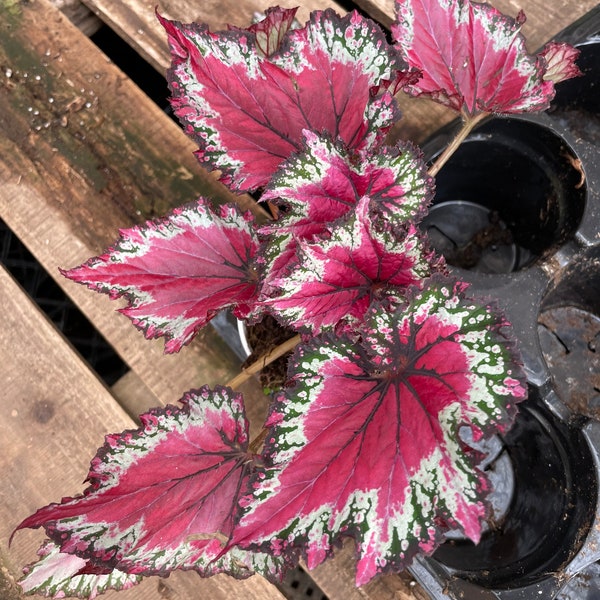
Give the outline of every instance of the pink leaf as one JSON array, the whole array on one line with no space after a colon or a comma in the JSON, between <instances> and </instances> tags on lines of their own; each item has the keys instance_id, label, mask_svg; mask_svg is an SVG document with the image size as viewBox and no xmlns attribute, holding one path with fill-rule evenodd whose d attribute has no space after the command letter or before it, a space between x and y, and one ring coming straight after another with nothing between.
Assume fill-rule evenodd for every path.
<instances>
[{"instance_id":1,"label":"pink leaf","mask_svg":"<svg viewBox=\"0 0 600 600\"><path fill-rule=\"evenodd\" d=\"M293 233L296 238L307 239L326 230L327 226L356 209L359 199L369 197L371 211L384 215L389 223L398 225L417 220L426 210L433 196L433 179L427 175L427 167L419 150L405 142L393 147L385 147L376 152L370 152L364 156L357 156L325 137L306 131L306 149L290 158L273 177L260 200L272 200L286 208L281 219L262 228L263 233Z\"/></svg>"},{"instance_id":2,"label":"pink leaf","mask_svg":"<svg viewBox=\"0 0 600 600\"><path fill-rule=\"evenodd\" d=\"M313 13L305 28L287 31L277 50L266 59L258 48L255 31L235 30L213 33L205 26L197 24L186 25L160 18L169 36L173 62L168 76L172 93L172 104L186 131L199 145L198 158L210 168L221 170L223 182L240 190L251 190L265 185L282 161L301 148L304 129L324 132L353 148L367 147L379 141L399 114L387 83L396 80L403 65L376 25L354 13L341 17L328 10Z\"/></svg>"},{"instance_id":3,"label":"pink leaf","mask_svg":"<svg viewBox=\"0 0 600 600\"><path fill-rule=\"evenodd\" d=\"M527 53L524 39L519 30L525 18L522 12L516 20L504 15L488 4L461 0L396 0L397 20L393 33L403 56L411 67L422 70L423 76L417 83L406 88L410 94L427 96L469 116L480 112L497 113L516 113L546 109L554 95L552 76L547 77L545 61ZM561 67L561 72L568 72L572 66L572 55L566 61L571 67Z\"/></svg>"},{"instance_id":4,"label":"pink leaf","mask_svg":"<svg viewBox=\"0 0 600 600\"><path fill-rule=\"evenodd\" d=\"M265 11L265 17L245 30L254 34L258 56L262 58L271 56L278 50L288 31L292 27L297 8L289 9L278 7L271 7ZM237 27L229 26L233 30L239 30Z\"/></svg>"},{"instance_id":5,"label":"pink leaf","mask_svg":"<svg viewBox=\"0 0 600 600\"><path fill-rule=\"evenodd\" d=\"M164 575L175 569L193 569L205 576L224 571L239 577L246 577L256 570L273 577L280 574L281 561L265 555L232 548L225 552L238 508L238 495L245 491L253 460L247 451L247 426L241 396L221 386L212 391L205 387L184 396L181 408L170 406L142 415L142 428L109 436L92 462L88 478L90 485L81 496L63 499L60 504L50 504L23 521L18 528L43 526L62 553L75 554L93 565L135 574Z\"/></svg>"},{"instance_id":6,"label":"pink leaf","mask_svg":"<svg viewBox=\"0 0 600 600\"><path fill-rule=\"evenodd\" d=\"M477 305L463 296L461 289L438 281L393 312L375 308L368 317L362 344L342 338L315 339L298 348L291 361L291 384L277 397L268 421L270 432L266 438L265 467L252 478L253 493L244 500L245 511L234 533L235 543L283 555L301 551L311 569L326 559L343 536L356 538L358 561L356 581L361 586L378 573L403 569L417 552L431 553L451 525L477 541L486 512L486 477L475 467L476 457L458 432L470 428L477 438L506 430L512 422L518 401L525 397L524 378L502 331L506 323L495 315L490 307Z\"/></svg>"},{"instance_id":7,"label":"pink leaf","mask_svg":"<svg viewBox=\"0 0 600 600\"><path fill-rule=\"evenodd\" d=\"M296 257L300 241L312 242L320 234L328 235L335 222L355 211L361 198L368 198L369 210L377 219L384 219L391 225L402 229L408 222L418 220L432 200L434 185L419 150L405 142L392 148L386 147L359 157L328 138L306 131L306 149L287 160L272 179L261 199L272 200L282 207L282 215L278 220L261 228L261 233L271 236L265 249L264 292L269 295L272 282L285 276Z\"/></svg>"},{"instance_id":8,"label":"pink leaf","mask_svg":"<svg viewBox=\"0 0 600 600\"><path fill-rule=\"evenodd\" d=\"M296 328L308 329L313 333L336 328L355 327L360 324L372 302L392 296L402 295L408 286L420 284L436 268L431 253L425 251L416 228L412 225L403 228L395 227L377 228L369 214L369 198L365 196L359 202L351 219L332 229L330 238L310 242L298 242L298 260L286 275L271 282L276 291L273 297L263 300L287 325Z\"/></svg>"},{"instance_id":9,"label":"pink leaf","mask_svg":"<svg viewBox=\"0 0 600 600\"><path fill-rule=\"evenodd\" d=\"M118 570L110 570L104 573L98 573L90 572L89 562L72 554L61 553L59 547L48 539L38 551L40 558L37 562L25 568L25 576L19 583L26 594L35 594L53 598L76 597L92 600L109 589L120 590L128 589L139 583L142 577L135 575L130 575Z\"/></svg>"},{"instance_id":10,"label":"pink leaf","mask_svg":"<svg viewBox=\"0 0 600 600\"><path fill-rule=\"evenodd\" d=\"M121 238L105 254L91 259L79 267L63 272L65 276L92 289L109 294L112 299L125 296L129 305L121 310L149 339L161 336L166 338L165 352L177 352L221 309L232 307L238 317L247 316L252 310L257 289L256 276L252 260L258 248L249 215L243 216L234 205L222 206L219 213L213 211L206 200L200 199L197 203L177 209L166 218L150 222L143 226L121 231Z\"/></svg>"},{"instance_id":11,"label":"pink leaf","mask_svg":"<svg viewBox=\"0 0 600 600\"><path fill-rule=\"evenodd\" d=\"M539 55L544 59L546 66L544 75L544 79L551 81L555 84L580 75L582 74L575 62L580 53L577 49L567 44L551 42L544 47Z\"/></svg>"}]
</instances>

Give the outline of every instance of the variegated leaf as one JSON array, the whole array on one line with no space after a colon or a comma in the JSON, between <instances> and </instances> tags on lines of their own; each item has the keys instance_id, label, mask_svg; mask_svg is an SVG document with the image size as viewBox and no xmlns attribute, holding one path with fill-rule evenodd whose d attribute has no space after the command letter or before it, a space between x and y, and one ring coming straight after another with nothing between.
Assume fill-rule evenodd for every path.
<instances>
[{"instance_id":1,"label":"variegated leaf","mask_svg":"<svg viewBox=\"0 0 600 600\"><path fill-rule=\"evenodd\" d=\"M132 575L116 570L110 570L104 573L95 573L86 560L74 555L60 552L60 548L53 542L47 539L38 552L41 559L25 568L25 576L19 583L26 594L34 594L52 598L76 597L91 600L108 590L126 590L140 582L142 577L138 575Z\"/></svg>"},{"instance_id":2,"label":"variegated leaf","mask_svg":"<svg viewBox=\"0 0 600 600\"><path fill-rule=\"evenodd\" d=\"M271 56L279 49L287 33L295 23L295 15L298 7L290 9L282 8L277 6L269 8L265 11L263 18L246 29L246 31L254 34L258 56L262 58ZM234 26L228 26L232 30L241 30Z\"/></svg>"},{"instance_id":3,"label":"variegated leaf","mask_svg":"<svg viewBox=\"0 0 600 600\"><path fill-rule=\"evenodd\" d=\"M88 478L90 485L81 496L63 499L60 504L50 504L23 521L17 529L43 527L63 553L75 553L96 567L144 575L165 575L176 569L197 570L203 577L224 571L237 577L247 577L256 570L270 577L281 576L283 561L260 552L245 551L228 545L238 510L239 495L245 492L254 461L247 451L247 427L241 395L221 386L212 391L205 387L184 396L181 408L169 406L142 415L142 428L109 436L93 460Z\"/></svg>"},{"instance_id":4,"label":"variegated leaf","mask_svg":"<svg viewBox=\"0 0 600 600\"><path fill-rule=\"evenodd\" d=\"M243 318L253 310L257 287L257 277L253 260L258 248L258 242L254 233L250 215L242 215L235 205L222 206L217 213L210 206L208 200L200 199L197 203L177 209L165 218L149 222L144 226L121 231L121 238L104 254L89 260L81 266L62 272L65 276L94 290L106 293L113 299L125 296L129 306L119 310L131 319L136 327L141 328L147 338L166 337L165 352L177 352L221 309L232 308L237 316Z\"/></svg>"},{"instance_id":5,"label":"variegated leaf","mask_svg":"<svg viewBox=\"0 0 600 600\"><path fill-rule=\"evenodd\" d=\"M488 4L464 0L396 0L397 21L392 31L403 56L410 66L422 70L423 76L416 84L407 86L407 91L414 95L425 95L470 117L478 113L518 113L546 109L554 95L554 83L545 74L546 64L540 57L528 54L520 28L525 19L521 12L516 20L504 15ZM563 65L561 72L566 74L569 69ZM572 64L572 56L566 61Z\"/></svg>"},{"instance_id":6,"label":"variegated leaf","mask_svg":"<svg viewBox=\"0 0 600 600\"><path fill-rule=\"evenodd\" d=\"M365 196L359 202L351 218L332 229L330 237L310 242L298 242L298 258L288 273L271 283L276 290L272 298L263 300L285 324L296 329L307 329L314 333L332 329L355 328L360 324L372 302L403 295L406 288L412 285L418 285L437 268L437 263L430 252L426 251L416 228L412 224L405 227L378 227L369 214L370 199Z\"/></svg>"},{"instance_id":7,"label":"variegated leaf","mask_svg":"<svg viewBox=\"0 0 600 600\"><path fill-rule=\"evenodd\" d=\"M580 76L582 74L575 62L580 53L579 50L565 43L549 42L542 50L539 55L545 62L544 80L549 80L556 84L574 77Z\"/></svg>"},{"instance_id":8,"label":"variegated leaf","mask_svg":"<svg viewBox=\"0 0 600 600\"><path fill-rule=\"evenodd\" d=\"M297 238L307 238L323 232L326 227L355 209L360 199L366 196L370 201L370 210L381 216L390 224L395 226L402 225L410 221L416 222L426 210L433 196L435 182L427 173L427 168L420 151L408 143L400 143L394 147L386 147L363 156L358 156L327 138L312 132L305 132L306 150L287 160L272 179L261 200L274 200L285 207L282 218L270 225L263 226L264 233L292 233Z\"/></svg>"},{"instance_id":9,"label":"variegated leaf","mask_svg":"<svg viewBox=\"0 0 600 600\"><path fill-rule=\"evenodd\" d=\"M239 30L211 33L206 26L161 20L168 33L172 56L172 65L168 76L172 93L172 104L186 131L199 145L198 158L210 168L221 170L223 182L239 190L251 190L264 186L282 161L302 148L303 130L325 132L354 148L365 148L379 141L399 114L388 85L402 77L399 71L403 65L377 26L355 13L342 17L328 10L313 13L304 28L288 31L275 52L266 59L258 48L255 31Z\"/></svg>"},{"instance_id":10,"label":"variegated leaf","mask_svg":"<svg viewBox=\"0 0 600 600\"><path fill-rule=\"evenodd\" d=\"M291 384L277 397L268 421L271 428L266 440L265 467L252 477L253 491L245 500L245 512L234 534L235 543L283 555L301 551L311 569L322 562L344 535L356 538L358 561L356 583L362 586L378 573L403 569L417 552L432 553L448 526L460 528L465 535L477 542L486 512L486 478L475 466L476 458L458 432L470 427L476 439L507 429L525 392L522 373L503 334L506 323L488 306L479 305L464 297L461 289L440 281L418 293L412 300L394 312L374 308L368 319L362 343L342 338L317 338L298 348L290 363Z\"/></svg>"}]
</instances>

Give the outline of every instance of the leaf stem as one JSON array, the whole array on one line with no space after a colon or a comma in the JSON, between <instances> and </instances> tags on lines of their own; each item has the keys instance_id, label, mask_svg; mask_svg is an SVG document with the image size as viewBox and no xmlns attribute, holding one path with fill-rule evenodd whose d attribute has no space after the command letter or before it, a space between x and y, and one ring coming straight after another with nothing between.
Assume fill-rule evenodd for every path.
<instances>
[{"instance_id":1,"label":"leaf stem","mask_svg":"<svg viewBox=\"0 0 600 600\"><path fill-rule=\"evenodd\" d=\"M296 335L281 344L262 356L248 367L244 369L236 376L227 383L226 386L236 389L245 382L269 364L290 351L301 341L300 335Z\"/></svg>"},{"instance_id":2,"label":"leaf stem","mask_svg":"<svg viewBox=\"0 0 600 600\"><path fill-rule=\"evenodd\" d=\"M435 177L440 170L450 158L478 123L488 116L488 113L479 113L473 116L464 116L462 127L450 143L439 156L435 162L430 168L428 173L431 177Z\"/></svg>"},{"instance_id":3,"label":"leaf stem","mask_svg":"<svg viewBox=\"0 0 600 600\"><path fill-rule=\"evenodd\" d=\"M260 454L263 444L266 438L268 432L268 428L264 427L261 431L250 443L248 447L248 453L252 455Z\"/></svg>"}]
</instances>

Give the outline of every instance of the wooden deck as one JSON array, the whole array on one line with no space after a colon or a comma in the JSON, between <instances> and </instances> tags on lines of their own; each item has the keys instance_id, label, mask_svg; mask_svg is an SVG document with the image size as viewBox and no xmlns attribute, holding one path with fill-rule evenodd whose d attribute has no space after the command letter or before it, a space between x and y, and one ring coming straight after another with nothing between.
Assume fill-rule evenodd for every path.
<instances>
[{"instance_id":1,"label":"wooden deck","mask_svg":"<svg viewBox=\"0 0 600 600\"><path fill-rule=\"evenodd\" d=\"M154 16L155 0L87 0L84 6L73 0L52 3L48 0L0 0L0 216L130 368L125 378L109 390L2 266L0 270L0 304L4 316L0 333L0 415L0 599L21 597L14 583L25 563L32 562L43 536L42 532L20 532L9 549L7 540L15 526L38 507L80 492L90 460L106 433L133 427L132 416L159 404L174 403L189 388L228 381L240 369L238 359L210 327L178 355L164 356L162 341L147 342L104 296L97 295L60 277L58 267L72 267L102 250L115 239L119 228L159 215L202 194L229 201L232 195L195 161L193 144L155 103L99 51L86 35L104 22L161 73L169 62L165 38ZM202 580L193 573L176 573L167 579L150 578L129 592L105 594L106 598L165 600L253 598L282 599L279 589L257 576L241 582L222 576ZM347 547L334 559L310 573L317 586L333 600L416 600L428 597L408 576L383 576L360 590L354 587L352 548ZM596 0L498 0L494 5L513 15L522 7L530 18L524 28L533 49L594 6ZM158 7L167 16L185 21L199 19L221 29L225 23L247 24L253 11L266 8L259 0L161 0ZM453 116L427 102L408 105L396 135L420 141ZM393 15L393 0L357 0L362 10L388 25ZM267 407L258 385L252 381L243 388L256 425ZM344 13L332 0L303 2L298 18L305 19L311 9L331 6ZM79 29L55 6L59 6L80 25ZM251 198L241 199L248 208L253 206ZM292 6L297 3L287 0L282 5Z\"/></svg>"}]
</instances>

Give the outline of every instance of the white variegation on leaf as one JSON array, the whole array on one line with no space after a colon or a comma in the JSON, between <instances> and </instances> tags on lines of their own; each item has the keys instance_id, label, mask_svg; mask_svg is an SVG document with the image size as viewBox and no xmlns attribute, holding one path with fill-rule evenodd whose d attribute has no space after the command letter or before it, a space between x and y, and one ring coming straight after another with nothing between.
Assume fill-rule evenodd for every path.
<instances>
[{"instance_id":1,"label":"white variegation on leaf","mask_svg":"<svg viewBox=\"0 0 600 600\"><path fill-rule=\"evenodd\" d=\"M423 215L433 197L434 181L427 173L427 168L420 151L411 144L402 142L393 147L383 147L377 151L365 154L353 152L328 137L305 131L306 149L290 158L273 177L261 200L272 200L285 208L282 217L276 222L263 226L262 233L290 232L297 238L307 239L321 233L338 219L355 210L360 199L366 196L370 201L370 210L386 220L391 225L402 225L410 221L414 223Z\"/></svg>"},{"instance_id":2,"label":"white variegation on leaf","mask_svg":"<svg viewBox=\"0 0 600 600\"><path fill-rule=\"evenodd\" d=\"M23 521L18 528L43 526L51 539L60 546L61 553L76 554L94 568L146 575L166 575L175 569L194 570L205 576L225 572L240 578L249 576L257 571L270 578L280 578L285 562L268 554L244 550L229 545L236 518L240 494L246 493L248 479L253 467L253 456L248 453L247 425L241 395L219 386L213 390L206 387L184 395L182 407L167 406L142 415L142 428L109 436L93 460L88 478L90 485L81 496L63 499L60 503L48 505Z\"/></svg>"},{"instance_id":3,"label":"white variegation on leaf","mask_svg":"<svg viewBox=\"0 0 600 600\"><path fill-rule=\"evenodd\" d=\"M431 553L441 541L443 531L454 526L476 542L487 512L485 475L476 468L476 457L459 437L459 428L470 427L477 439L508 428L514 417L517 402L525 397L524 377L504 334L505 322L488 306L479 305L464 297L461 288L437 280L394 312L375 307L369 312L361 343L331 335L300 346L291 360L291 385L276 398L268 420L270 431L266 438L265 464L252 479L254 492L245 499L245 512L233 535L235 543L283 555L301 552L311 569L328 557L342 537L354 536L358 550L357 585L366 584L375 574L403 569L417 553Z\"/></svg>"},{"instance_id":4,"label":"white variegation on leaf","mask_svg":"<svg viewBox=\"0 0 600 600\"><path fill-rule=\"evenodd\" d=\"M555 70L542 58L547 51L538 56L528 54L524 38L519 31L526 17L521 11L516 20L504 15L487 3L474 2L470 0L396 0L397 19L392 31L403 57L411 67L421 70L422 76L419 81L405 88L411 95L423 95L463 113L468 118L480 113L516 113L545 110L554 96L554 83L579 74L573 62L576 55L563 53L560 60L560 67Z\"/></svg>"},{"instance_id":5,"label":"white variegation on leaf","mask_svg":"<svg viewBox=\"0 0 600 600\"><path fill-rule=\"evenodd\" d=\"M354 12L342 18L331 10L314 12L302 29L289 29L277 38L276 49L265 57L259 25L247 30L236 29L214 33L204 26L161 20L169 36L173 62L168 77L172 93L171 102L186 131L199 145L197 156L208 168L220 170L225 183L238 190L252 190L266 185L282 161L302 148L303 130L323 132L353 148L366 148L378 143L399 115L393 96L394 82L405 79L401 71L404 65L377 25Z\"/></svg>"},{"instance_id":6,"label":"white variegation on leaf","mask_svg":"<svg viewBox=\"0 0 600 600\"><path fill-rule=\"evenodd\" d=\"M386 147L375 152L366 154L353 152L328 137L305 131L306 149L287 160L272 179L261 200L272 201L281 206L281 213L278 220L261 226L260 233L268 237L264 250L263 291L269 297L275 281L286 277L291 265L304 259L297 255L299 242L318 242L321 236L328 237L338 221L355 212L361 198L368 203L369 212L375 220L402 229L410 222L416 222L425 212L432 198L434 185L419 150L408 143L400 143L394 147Z\"/></svg>"},{"instance_id":7,"label":"white variegation on leaf","mask_svg":"<svg viewBox=\"0 0 600 600\"><path fill-rule=\"evenodd\" d=\"M328 238L311 241L297 241L297 259L285 274L271 283L275 291L271 297L263 300L264 305L269 307L275 316L292 328L309 331L314 334L328 330L357 329L372 302L401 297L409 286L418 285L441 265L426 248L415 226L392 227L371 217L369 209L372 200L366 196L359 200L354 210L345 222L341 221L332 228Z\"/></svg>"},{"instance_id":8,"label":"white variegation on leaf","mask_svg":"<svg viewBox=\"0 0 600 600\"><path fill-rule=\"evenodd\" d=\"M94 573L88 561L75 555L60 552L60 548L54 542L47 540L38 551L39 560L24 569L25 575L18 583L26 594L34 594L56 599L67 597L85 598L91 600L109 590L124 590L132 587L141 581L142 577L138 575L128 574L118 570L110 570L104 573Z\"/></svg>"},{"instance_id":9,"label":"white variegation on leaf","mask_svg":"<svg viewBox=\"0 0 600 600\"><path fill-rule=\"evenodd\" d=\"M103 255L90 259L81 266L62 272L65 276L94 290L108 294L112 298L126 297L129 306L119 310L131 319L136 327L141 328L147 338L166 337L165 352L178 352L220 310L230 307L239 318L247 317L255 307L255 298L258 292L257 277L253 260L259 246L250 214L243 215L235 205L225 205L214 211L207 200L201 199L196 203L177 209L163 219L147 222L145 226L122 230L120 239Z\"/></svg>"}]
</instances>

